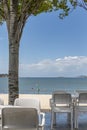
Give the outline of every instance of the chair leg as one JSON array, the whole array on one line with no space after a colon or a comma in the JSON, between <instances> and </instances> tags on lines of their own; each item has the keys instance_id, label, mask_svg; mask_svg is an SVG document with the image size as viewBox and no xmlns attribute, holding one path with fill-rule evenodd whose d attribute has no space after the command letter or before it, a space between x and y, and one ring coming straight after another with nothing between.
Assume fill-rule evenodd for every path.
<instances>
[{"instance_id":1,"label":"chair leg","mask_svg":"<svg viewBox=\"0 0 87 130\"><path fill-rule=\"evenodd\" d=\"M53 129L53 127L56 123L56 113L52 111L51 114L51 129Z\"/></svg>"},{"instance_id":2,"label":"chair leg","mask_svg":"<svg viewBox=\"0 0 87 130\"><path fill-rule=\"evenodd\" d=\"M78 128L78 113L75 109L75 128Z\"/></svg>"},{"instance_id":3,"label":"chair leg","mask_svg":"<svg viewBox=\"0 0 87 130\"><path fill-rule=\"evenodd\" d=\"M71 130L73 130L73 112L71 112Z\"/></svg>"},{"instance_id":4,"label":"chair leg","mask_svg":"<svg viewBox=\"0 0 87 130\"><path fill-rule=\"evenodd\" d=\"M38 129L40 130L44 130L44 126L40 128Z\"/></svg>"},{"instance_id":5,"label":"chair leg","mask_svg":"<svg viewBox=\"0 0 87 130\"><path fill-rule=\"evenodd\" d=\"M53 129L53 125L54 113L55 112L51 111L51 129Z\"/></svg>"},{"instance_id":6,"label":"chair leg","mask_svg":"<svg viewBox=\"0 0 87 130\"><path fill-rule=\"evenodd\" d=\"M56 125L56 113L54 111L54 116L53 125Z\"/></svg>"}]
</instances>

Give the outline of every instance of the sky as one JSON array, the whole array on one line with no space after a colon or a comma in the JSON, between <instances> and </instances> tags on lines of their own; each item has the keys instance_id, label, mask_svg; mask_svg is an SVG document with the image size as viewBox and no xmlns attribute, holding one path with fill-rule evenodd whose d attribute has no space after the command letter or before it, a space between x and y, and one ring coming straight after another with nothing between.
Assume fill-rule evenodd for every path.
<instances>
[{"instance_id":1,"label":"sky","mask_svg":"<svg viewBox=\"0 0 87 130\"><path fill-rule=\"evenodd\" d=\"M63 20L59 19L58 14L58 12L44 13L40 14L37 16L32 16L27 20L20 43L19 58L19 76L22 77L73 77L81 75L87 75L87 11L83 9L78 7L78 8L73 11L73 12L69 14L69 16L64 18ZM0 73L8 73L9 54L8 43L8 38L7 29L5 24L3 24L0 28Z\"/></svg>"}]
</instances>

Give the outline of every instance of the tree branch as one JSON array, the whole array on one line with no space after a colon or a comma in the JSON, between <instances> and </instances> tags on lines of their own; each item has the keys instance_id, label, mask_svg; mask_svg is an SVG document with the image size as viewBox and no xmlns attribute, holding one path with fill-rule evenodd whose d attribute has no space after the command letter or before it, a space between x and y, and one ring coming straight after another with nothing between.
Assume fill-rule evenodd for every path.
<instances>
[{"instance_id":1,"label":"tree branch","mask_svg":"<svg viewBox=\"0 0 87 130\"><path fill-rule=\"evenodd\" d=\"M78 6L83 7L86 11L87 9L87 2L86 2L83 0L76 0Z\"/></svg>"},{"instance_id":2,"label":"tree branch","mask_svg":"<svg viewBox=\"0 0 87 130\"><path fill-rule=\"evenodd\" d=\"M2 0L3 2L4 14L6 22L9 18L9 9L8 0Z\"/></svg>"},{"instance_id":3,"label":"tree branch","mask_svg":"<svg viewBox=\"0 0 87 130\"><path fill-rule=\"evenodd\" d=\"M0 7L0 14L4 21L5 17L5 16L3 11Z\"/></svg>"}]
</instances>

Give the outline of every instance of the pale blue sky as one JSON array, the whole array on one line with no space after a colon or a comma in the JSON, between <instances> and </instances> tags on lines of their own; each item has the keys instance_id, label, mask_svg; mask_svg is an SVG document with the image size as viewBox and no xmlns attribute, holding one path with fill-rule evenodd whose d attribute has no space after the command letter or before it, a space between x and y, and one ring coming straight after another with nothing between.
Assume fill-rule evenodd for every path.
<instances>
[{"instance_id":1,"label":"pale blue sky","mask_svg":"<svg viewBox=\"0 0 87 130\"><path fill-rule=\"evenodd\" d=\"M20 68L19 75L22 76L30 76L28 77L35 76L33 77L40 76L52 76L50 77L57 76L70 76L87 75L87 11L81 8L79 8L75 10L67 17L66 17L62 20L61 21L58 17L58 12L46 13L41 14L37 16L36 17L32 16L28 19L23 33L20 45ZM0 73L8 73L8 44L7 31L5 25L2 25L0 28Z\"/></svg>"}]
</instances>

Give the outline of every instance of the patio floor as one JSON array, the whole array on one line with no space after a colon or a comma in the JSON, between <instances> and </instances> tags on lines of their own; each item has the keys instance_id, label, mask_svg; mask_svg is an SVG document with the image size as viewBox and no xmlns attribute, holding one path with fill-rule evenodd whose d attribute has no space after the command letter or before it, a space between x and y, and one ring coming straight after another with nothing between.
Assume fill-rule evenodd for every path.
<instances>
[{"instance_id":1,"label":"patio floor","mask_svg":"<svg viewBox=\"0 0 87 130\"><path fill-rule=\"evenodd\" d=\"M54 130L71 130L70 123L68 119L67 118L67 114L65 114L67 113L63 114L59 113L61 114L57 114L57 121L56 121L57 123L56 128L55 126ZM79 129L77 130L87 130L87 113L80 113L79 116ZM50 126L51 122L51 116L50 112L47 112L46 115L46 121L45 126L45 130L51 130Z\"/></svg>"},{"instance_id":2,"label":"patio floor","mask_svg":"<svg viewBox=\"0 0 87 130\"><path fill-rule=\"evenodd\" d=\"M53 130L71 130L70 123L68 119L67 118L67 114L65 114L67 113L63 114L59 113L61 114L57 114L57 121L56 119L57 124ZM87 130L87 113L80 113L79 118L79 129L77 130ZM45 126L44 130L51 130L51 126L50 128L51 122L51 113L49 112L44 113L46 114L46 117ZM0 122L1 124L1 119ZM74 130L76 130L75 128ZM1 130L1 127L0 129Z\"/></svg>"}]
</instances>

